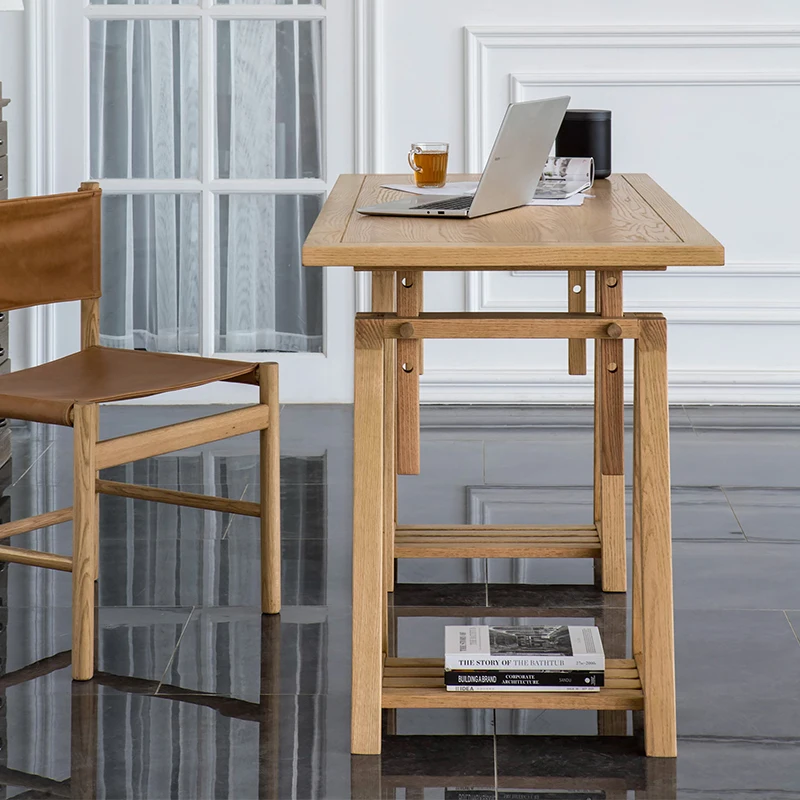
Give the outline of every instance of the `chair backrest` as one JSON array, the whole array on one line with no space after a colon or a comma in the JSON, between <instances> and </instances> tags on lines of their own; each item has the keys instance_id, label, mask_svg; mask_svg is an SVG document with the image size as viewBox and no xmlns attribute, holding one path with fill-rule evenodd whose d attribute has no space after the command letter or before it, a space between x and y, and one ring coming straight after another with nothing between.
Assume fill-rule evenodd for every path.
<instances>
[{"instance_id":1,"label":"chair backrest","mask_svg":"<svg viewBox=\"0 0 800 800\"><path fill-rule=\"evenodd\" d=\"M74 193L0 201L0 309L7 310L51 303L76 300L94 301L101 296L101 191L98 183L82 184L81 190Z\"/></svg>"}]
</instances>

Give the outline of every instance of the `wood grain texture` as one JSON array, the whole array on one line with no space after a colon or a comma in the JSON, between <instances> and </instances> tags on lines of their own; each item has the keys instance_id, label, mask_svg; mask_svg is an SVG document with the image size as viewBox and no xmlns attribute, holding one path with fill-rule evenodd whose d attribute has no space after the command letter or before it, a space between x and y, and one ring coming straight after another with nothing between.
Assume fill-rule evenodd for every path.
<instances>
[{"instance_id":1,"label":"wood grain texture","mask_svg":"<svg viewBox=\"0 0 800 800\"><path fill-rule=\"evenodd\" d=\"M396 373L397 377L397 432L396 451L397 471L398 475L416 475L420 473L420 418L419 395L419 349L417 339L401 339L396 343L397 355Z\"/></svg>"},{"instance_id":2,"label":"wood grain texture","mask_svg":"<svg viewBox=\"0 0 800 800\"><path fill-rule=\"evenodd\" d=\"M659 185L649 175L633 173L622 175L623 179L639 194L652 210L656 212L684 242L702 243L715 250L720 261L712 265L720 265L724 263L724 249L720 242L714 237L695 219L687 212Z\"/></svg>"},{"instance_id":3,"label":"wood grain texture","mask_svg":"<svg viewBox=\"0 0 800 800\"><path fill-rule=\"evenodd\" d=\"M420 473L420 429L419 386L421 361L420 356L421 352L418 339L401 338L397 345L397 437L396 448L397 474L415 475ZM421 313L423 297L423 280L421 271L399 271L397 275L397 315L412 321Z\"/></svg>"},{"instance_id":4,"label":"wood grain texture","mask_svg":"<svg viewBox=\"0 0 800 800\"><path fill-rule=\"evenodd\" d=\"M12 537L12 536L60 524L71 520L73 516L73 510L71 506L66 508L14 521L0 525L0 540Z\"/></svg>"},{"instance_id":5,"label":"wood grain texture","mask_svg":"<svg viewBox=\"0 0 800 800\"><path fill-rule=\"evenodd\" d=\"M368 315L359 314L359 321L366 323L371 321L382 325L385 336L409 342L414 340L403 336L403 325L412 325L415 338L452 339L496 338L509 339L545 339L576 338L607 339L621 344L621 339L609 339L608 326L611 320L619 325L622 338L637 338L639 329L638 320L634 317L620 317L613 320L600 318L593 315L576 315L552 313L528 313L512 314L444 312L432 313L424 312L417 318L372 318Z\"/></svg>"},{"instance_id":6,"label":"wood grain texture","mask_svg":"<svg viewBox=\"0 0 800 800\"><path fill-rule=\"evenodd\" d=\"M602 474L607 475L624 475L624 390L623 345L621 338L607 338L599 341L600 350L601 418ZM602 318L618 318L623 316L622 272L618 271L597 271L596 276L596 287L595 292L597 312ZM606 323L606 336L610 332Z\"/></svg>"},{"instance_id":7,"label":"wood grain texture","mask_svg":"<svg viewBox=\"0 0 800 800\"><path fill-rule=\"evenodd\" d=\"M597 558L600 554L600 540L594 528L574 529L549 529L541 530L534 528L494 529L489 528L469 529L456 527L449 529L435 528L415 530L398 528L395 535L395 554L397 558L585 558Z\"/></svg>"},{"instance_id":8,"label":"wood grain texture","mask_svg":"<svg viewBox=\"0 0 800 800\"><path fill-rule=\"evenodd\" d=\"M383 513L382 495L383 485L383 347L377 349L355 348L353 491L353 597L352 652L358 654L352 665L351 753L372 756L381 752L381 703L383 620Z\"/></svg>"},{"instance_id":9,"label":"wood grain texture","mask_svg":"<svg viewBox=\"0 0 800 800\"><path fill-rule=\"evenodd\" d=\"M643 651L642 608L642 570L641 513L641 454L640 417L641 379L639 365L639 348L635 344L634 351L633 465L632 506L632 584L631 607L632 649L634 657L640 656Z\"/></svg>"},{"instance_id":10,"label":"wood grain texture","mask_svg":"<svg viewBox=\"0 0 800 800\"><path fill-rule=\"evenodd\" d=\"M671 518L666 327L665 320L643 320L642 338L639 343L638 365L641 381L639 398L640 476L641 505L640 516L642 555L644 684L646 688L645 711L645 746L647 755L669 757L677 756L674 650L673 593L671 543Z\"/></svg>"},{"instance_id":11,"label":"wood grain texture","mask_svg":"<svg viewBox=\"0 0 800 800\"><path fill-rule=\"evenodd\" d=\"M382 312L391 313L395 311L395 289L396 273L387 271L377 271L372 274L371 301L371 310L374 312Z\"/></svg>"},{"instance_id":12,"label":"wood grain texture","mask_svg":"<svg viewBox=\"0 0 800 800\"><path fill-rule=\"evenodd\" d=\"M568 274L568 312L573 313L586 313L586 271L570 270ZM586 339L570 339L568 343L568 367L570 375L587 375L586 350Z\"/></svg>"},{"instance_id":13,"label":"wood grain texture","mask_svg":"<svg viewBox=\"0 0 800 800\"><path fill-rule=\"evenodd\" d=\"M602 464L602 387L601 372L602 366L599 340L594 341L594 368L593 375L594 393L593 416L593 508L595 525L601 524L602 516L602 501L601 486Z\"/></svg>"},{"instance_id":14,"label":"wood grain texture","mask_svg":"<svg viewBox=\"0 0 800 800\"><path fill-rule=\"evenodd\" d=\"M579 207L525 207L472 220L401 217L369 217L345 211L359 205L399 199L403 194L380 188L382 183L409 181L409 176L374 175L341 177L303 248L303 263L308 266L348 265L363 269L396 269L398 264L430 270L475 268L505 270L515 267L533 267L544 269L589 268L607 266L628 269L663 269L664 265L723 265L725 256L719 243L705 231L693 233L677 203L657 195L658 212L622 174L596 184L594 197ZM676 226L683 221L686 238L682 239L665 219L671 214ZM452 176L454 180L469 180L477 176ZM655 197L649 184L641 189Z\"/></svg>"},{"instance_id":15,"label":"wood grain texture","mask_svg":"<svg viewBox=\"0 0 800 800\"><path fill-rule=\"evenodd\" d=\"M392 592L394 588L394 534L396 522L396 455L397 417L396 413L397 395L396 390L397 350L394 340L385 340L384 345L384 447L383 474L384 587L386 592ZM375 272L372 276L372 312L377 313L394 313L396 309L396 274L392 272Z\"/></svg>"},{"instance_id":16,"label":"wood grain texture","mask_svg":"<svg viewBox=\"0 0 800 800\"><path fill-rule=\"evenodd\" d=\"M355 207L365 176L356 174L342 174L337 180L313 226L307 238L303 248L303 265L310 265L308 258L315 249L339 244Z\"/></svg>"},{"instance_id":17,"label":"wood grain texture","mask_svg":"<svg viewBox=\"0 0 800 800\"><path fill-rule=\"evenodd\" d=\"M625 520L625 475L609 475L601 474L602 519L598 527L602 546L602 587L604 592L625 592L627 580Z\"/></svg>"},{"instance_id":18,"label":"wood grain texture","mask_svg":"<svg viewBox=\"0 0 800 800\"><path fill-rule=\"evenodd\" d=\"M72 609L73 663L72 672L73 680L90 680L94 674L95 636L95 590L94 583L97 577L99 532L99 513L96 485L98 468L97 457L97 441L99 434L99 407L95 404L76 404L74 408L73 529Z\"/></svg>"},{"instance_id":19,"label":"wood grain texture","mask_svg":"<svg viewBox=\"0 0 800 800\"><path fill-rule=\"evenodd\" d=\"M95 298L81 300L81 348L84 349L94 346L99 346L100 342L100 320L99 299Z\"/></svg>"},{"instance_id":20,"label":"wood grain texture","mask_svg":"<svg viewBox=\"0 0 800 800\"><path fill-rule=\"evenodd\" d=\"M253 517L258 517L261 513L259 504L252 502L165 489L157 487L97 479L96 488L98 493L115 496L209 510Z\"/></svg>"},{"instance_id":21,"label":"wood grain texture","mask_svg":"<svg viewBox=\"0 0 800 800\"><path fill-rule=\"evenodd\" d=\"M643 695L635 662L627 659L607 659L607 667L614 672L614 677L608 676L605 687L596 692L447 692L444 686L443 659L394 659L386 659L386 669L391 671L391 676L384 677L383 703L384 708L518 708L559 709L642 709ZM439 678L432 678L429 673L431 667L438 667L441 672ZM626 677L616 677L622 671Z\"/></svg>"},{"instance_id":22,"label":"wood grain texture","mask_svg":"<svg viewBox=\"0 0 800 800\"><path fill-rule=\"evenodd\" d=\"M270 424L269 406L259 405L213 415L198 419L102 441L97 445L97 466L101 469L224 439L261 430Z\"/></svg>"},{"instance_id":23,"label":"wood grain texture","mask_svg":"<svg viewBox=\"0 0 800 800\"><path fill-rule=\"evenodd\" d=\"M268 427L261 429L259 435L260 469L261 597L263 614L278 614L281 609L281 519L280 490L280 414L279 391L279 367L277 363L264 363L259 366L259 398L261 406L267 413L264 418L269 421Z\"/></svg>"},{"instance_id":24,"label":"wood grain texture","mask_svg":"<svg viewBox=\"0 0 800 800\"><path fill-rule=\"evenodd\" d=\"M72 571L73 560L69 557L38 551L6 546L0 546L0 562L14 563L64 571Z\"/></svg>"}]
</instances>

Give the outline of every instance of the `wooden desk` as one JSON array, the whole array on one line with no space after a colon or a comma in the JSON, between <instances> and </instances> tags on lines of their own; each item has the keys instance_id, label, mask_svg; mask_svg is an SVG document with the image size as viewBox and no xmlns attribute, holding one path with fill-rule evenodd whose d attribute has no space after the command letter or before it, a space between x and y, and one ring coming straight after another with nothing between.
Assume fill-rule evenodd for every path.
<instances>
[{"instance_id":1,"label":"wooden desk","mask_svg":"<svg viewBox=\"0 0 800 800\"><path fill-rule=\"evenodd\" d=\"M647 755L676 756L676 744L667 381L667 325L663 315L623 313L623 272L666 269L667 265L711 266L724 264L723 246L646 175L617 175L594 186L592 198L579 207L526 207L473 220L364 217L355 208L401 196L380 186L409 180L408 176L345 175L338 180L303 248L303 263L308 266L348 265L373 272L372 313L358 314L355 325L352 753L380 753L382 707L468 708L501 707L643 710ZM595 339L595 390L594 519L583 526L397 526L396 474L419 474L419 377L423 370L421 341L427 338L565 338L570 340L569 373L586 374L586 339ZM635 340L632 636L633 658L613 666L625 676L611 677L600 693L447 693L440 678L442 660L388 659L387 592L392 592L394 558L493 557L593 558L600 566L604 591L626 591L623 393L623 339ZM422 312L422 281L424 270L507 270L511 268L567 272L565 313L486 314ZM586 271L595 272L596 308L586 311Z\"/></svg>"}]
</instances>

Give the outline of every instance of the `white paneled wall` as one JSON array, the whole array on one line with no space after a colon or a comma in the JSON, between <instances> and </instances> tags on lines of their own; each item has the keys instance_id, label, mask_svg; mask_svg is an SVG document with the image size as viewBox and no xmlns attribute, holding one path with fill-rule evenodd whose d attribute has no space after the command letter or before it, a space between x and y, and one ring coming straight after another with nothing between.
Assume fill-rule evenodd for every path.
<instances>
[{"instance_id":1,"label":"white paneled wall","mask_svg":"<svg viewBox=\"0 0 800 800\"><path fill-rule=\"evenodd\" d=\"M723 268L674 269L665 274L635 275L626 280L627 309L664 310L671 322L671 398L673 402L800 403L800 200L800 160L794 156L800 140L800 7L792 0L773 0L756 4L715 0L646 4L617 0L601 4L572 0L547 6L520 0L378 0L370 7L375 25L366 25L360 42L365 58L361 79L371 90L362 97L364 169L405 172L405 154L412 139L450 141L452 169L480 170L507 102L568 93L575 107L609 107L614 113L614 170L648 172L725 244L728 264ZM566 342L429 342L423 383L423 399L436 402L578 402L591 400L590 380L566 375ZM566 310L566 276L513 272L431 275L425 284L427 310Z\"/></svg>"}]
</instances>

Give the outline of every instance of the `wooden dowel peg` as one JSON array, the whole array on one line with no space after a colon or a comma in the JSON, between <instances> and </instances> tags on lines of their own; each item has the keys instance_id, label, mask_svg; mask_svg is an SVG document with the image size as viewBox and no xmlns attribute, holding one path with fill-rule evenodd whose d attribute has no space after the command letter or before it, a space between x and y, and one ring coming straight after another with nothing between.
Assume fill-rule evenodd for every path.
<instances>
[{"instance_id":1,"label":"wooden dowel peg","mask_svg":"<svg viewBox=\"0 0 800 800\"><path fill-rule=\"evenodd\" d=\"M579 270L568 270L568 312L573 313L586 313L586 272ZM586 339L568 339L568 370L570 375L587 375Z\"/></svg>"},{"instance_id":2,"label":"wooden dowel peg","mask_svg":"<svg viewBox=\"0 0 800 800\"><path fill-rule=\"evenodd\" d=\"M622 328L616 323L612 323L607 326L606 332L609 337L615 339L622 337Z\"/></svg>"},{"instance_id":3,"label":"wooden dowel peg","mask_svg":"<svg viewBox=\"0 0 800 800\"><path fill-rule=\"evenodd\" d=\"M403 323L400 327L399 332L401 338L405 339L409 339L414 337L414 326L410 323Z\"/></svg>"}]
</instances>

